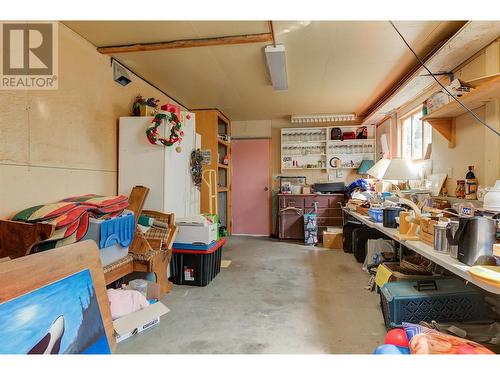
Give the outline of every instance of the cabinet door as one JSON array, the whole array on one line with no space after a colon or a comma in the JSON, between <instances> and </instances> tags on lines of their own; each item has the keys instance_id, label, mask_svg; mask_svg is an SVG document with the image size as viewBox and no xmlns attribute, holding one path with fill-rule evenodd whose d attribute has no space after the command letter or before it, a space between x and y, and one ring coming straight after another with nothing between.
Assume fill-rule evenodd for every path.
<instances>
[{"instance_id":1,"label":"cabinet door","mask_svg":"<svg viewBox=\"0 0 500 375\"><path fill-rule=\"evenodd\" d=\"M302 215L294 212L285 212L280 215L279 220L279 239L304 239L304 224Z\"/></svg>"},{"instance_id":2,"label":"cabinet door","mask_svg":"<svg viewBox=\"0 0 500 375\"><path fill-rule=\"evenodd\" d=\"M329 200L329 207L332 208L340 209L340 204L342 204L343 203L345 199L343 194L337 194L333 195L328 198Z\"/></svg>"}]
</instances>

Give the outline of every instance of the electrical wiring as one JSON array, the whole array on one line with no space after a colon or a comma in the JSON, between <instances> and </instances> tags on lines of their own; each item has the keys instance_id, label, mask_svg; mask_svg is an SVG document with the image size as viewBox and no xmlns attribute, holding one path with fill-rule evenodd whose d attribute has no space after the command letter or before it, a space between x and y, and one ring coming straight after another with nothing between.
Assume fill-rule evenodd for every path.
<instances>
[{"instance_id":1,"label":"electrical wiring","mask_svg":"<svg viewBox=\"0 0 500 375\"><path fill-rule=\"evenodd\" d=\"M479 122L493 132L498 136L500 136L500 132L495 129L489 125L481 119L470 109L450 92L435 76L427 67L420 57L416 53L409 44L401 33L397 28L392 21L389 20L389 22L394 29L401 38L405 44L415 57L421 65L438 84L461 106L475 118Z\"/></svg>"}]
</instances>

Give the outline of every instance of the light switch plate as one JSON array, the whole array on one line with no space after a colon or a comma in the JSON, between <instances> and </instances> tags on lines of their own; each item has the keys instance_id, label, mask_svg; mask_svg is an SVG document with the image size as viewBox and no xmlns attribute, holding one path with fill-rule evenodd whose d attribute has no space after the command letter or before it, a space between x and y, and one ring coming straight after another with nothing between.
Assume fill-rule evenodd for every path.
<instances>
[{"instance_id":1,"label":"light switch plate","mask_svg":"<svg viewBox=\"0 0 500 375\"><path fill-rule=\"evenodd\" d=\"M336 177L339 178L343 178L344 174L343 170L337 170L336 173Z\"/></svg>"}]
</instances>

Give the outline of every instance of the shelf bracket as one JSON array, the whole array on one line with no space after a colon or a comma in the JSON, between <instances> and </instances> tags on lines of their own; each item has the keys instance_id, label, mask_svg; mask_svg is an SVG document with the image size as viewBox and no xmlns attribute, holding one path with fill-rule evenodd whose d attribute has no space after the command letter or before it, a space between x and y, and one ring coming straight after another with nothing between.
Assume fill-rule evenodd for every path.
<instances>
[{"instance_id":1,"label":"shelf bracket","mask_svg":"<svg viewBox=\"0 0 500 375\"><path fill-rule=\"evenodd\" d=\"M456 144L456 129L455 118L448 117L446 118L430 118L424 121L429 123L432 127L446 139L448 140L448 148L454 148Z\"/></svg>"}]
</instances>

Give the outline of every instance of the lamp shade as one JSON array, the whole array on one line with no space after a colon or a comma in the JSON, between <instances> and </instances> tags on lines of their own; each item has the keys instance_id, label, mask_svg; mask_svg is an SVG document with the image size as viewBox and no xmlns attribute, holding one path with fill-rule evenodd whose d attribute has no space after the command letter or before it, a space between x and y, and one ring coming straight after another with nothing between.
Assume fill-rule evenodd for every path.
<instances>
[{"instance_id":1,"label":"lamp shade","mask_svg":"<svg viewBox=\"0 0 500 375\"><path fill-rule=\"evenodd\" d=\"M366 174L368 170L374 166L374 161L372 160L362 160L360 165L357 171L359 175L360 174Z\"/></svg>"},{"instance_id":2,"label":"lamp shade","mask_svg":"<svg viewBox=\"0 0 500 375\"><path fill-rule=\"evenodd\" d=\"M389 161L387 168L384 173L382 179L387 180L418 180L419 178L418 170L415 168L413 166L409 160L402 158L394 158Z\"/></svg>"},{"instance_id":3,"label":"lamp shade","mask_svg":"<svg viewBox=\"0 0 500 375\"><path fill-rule=\"evenodd\" d=\"M380 180L384 178L384 174L391 160L387 159L381 159L370 168L365 173Z\"/></svg>"}]
</instances>

